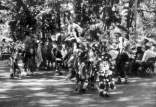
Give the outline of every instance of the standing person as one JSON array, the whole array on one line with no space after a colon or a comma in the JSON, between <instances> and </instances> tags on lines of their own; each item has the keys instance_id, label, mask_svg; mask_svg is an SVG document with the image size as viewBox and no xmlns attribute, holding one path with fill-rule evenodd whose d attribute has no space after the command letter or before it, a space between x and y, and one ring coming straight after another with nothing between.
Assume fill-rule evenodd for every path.
<instances>
[{"instance_id":1,"label":"standing person","mask_svg":"<svg viewBox=\"0 0 156 107\"><path fill-rule=\"evenodd\" d=\"M75 91L77 91L81 93L82 92L83 94L86 90L88 86L89 80L88 82L90 75L89 73L91 73L87 71L88 56L88 48L85 46L80 45L79 49L78 49L76 57L74 63L75 63L74 66L75 67L77 68L76 73L77 71L76 76L76 87Z\"/></svg>"},{"instance_id":2,"label":"standing person","mask_svg":"<svg viewBox=\"0 0 156 107\"><path fill-rule=\"evenodd\" d=\"M47 68L47 46L45 41L42 41L42 45L41 48L43 61L42 62L42 68L43 70L47 70L48 66Z\"/></svg>"},{"instance_id":3,"label":"standing person","mask_svg":"<svg viewBox=\"0 0 156 107\"><path fill-rule=\"evenodd\" d=\"M107 60L109 64L111 64L112 56L108 53L108 49L104 50L106 51L103 51L102 55L102 59L106 60L106 62Z\"/></svg>"},{"instance_id":4,"label":"standing person","mask_svg":"<svg viewBox=\"0 0 156 107\"><path fill-rule=\"evenodd\" d=\"M26 38L24 42L25 46L25 54L24 58L25 68L28 73L28 74L32 74L34 70L35 66L35 42L31 37L27 36L26 37Z\"/></svg>"},{"instance_id":5,"label":"standing person","mask_svg":"<svg viewBox=\"0 0 156 107\"><path fill-rule=\"evenodd\" d=\"M142 58L142 63L143 61L142 65L143 69L144 72L148 73L148 71L153 72L154 72L154 64L156 60L156 57L155 46L148 44L150 45L146 46L146 49Z\"/></svg>"},{"instance_id":6,"label":"standing person","mask_svg":"<svg viewBox=\"0 0 156 107\"><path fill-rule=\"evenodd\" d=\"M96 67L96 54L95 54L93 49L90 47L89 48L89 49L87 53L88 55L87 54L88 59L87 57L88 62L87 60L88 65L87 63L88 67L89 75L89 84L91 88L94 88L95 87L96 77L96 73L97 73L95 69Z\"/></svg>"},{"instance_id":7,"label":"standing person","mask_svg":"<svg viewBox=\"0 0 156 107\"><path fill-rule=\"evenodd\" d=\"M77 42L79 42L78 36L79 37L80 37L83 30L78 24L74 23L73 19L70 19L69 23L70 21L68 28L68 34L71 39L76 39Z\"/></svg>"},{"instance_id":8,"label":"standing person","mask_svg":"<svg viewBox=\"0 0 156 107\"><path fill-rule=\"evenodd\" d=\"M64 58L67 54L67 50L65 44L62 44L61 52L63 57Z\"/></svg>"},{"instance_id":9,"label":"standing person","mask_svg":"<svg viewBox=\"0 0 156 107\"><path fill-rule=\"evenodd\" d=\"M128 60L129 62L129 57L125 50L122 50L122 53L119 53L116 59L116 69L118 77L118 82L121 83L121 78L125 78L125 83L127 83L127 78L128 80L127 75L127 70L126 72L127 68L126 70L127 66L126 67Z\"/></svg>"},{"instance_id":10,"label":"standing person","mask_svg":"<svg viewBox=\"0 0 156 107\"><path fill-rule=\"evenodd\" d=\"M133 74L134 75L138 75L138 74L140 70L139 68L141 67L141 63L140 63L143 57L144 53L143 49L142 51L142 46L141 45L137 46L137 47L135 55L135 60L133 64L132 62L132 66L131 71Z\"/></svg>"},{"instance_id":11,"label":"standing person","mask_svg":"<svg viewBox=\"0 0 156 107\"><path fill-rule=\"evenodd\" d=\"M122 52L126 47L128 43L128 40L125 38L121 36L121 35L120 33L119 40L119 52L122 53Z\"/></svg>"},{"instance_id":12,"label":"standing person","mask_svg":"<svg viewBox=\"0 0 156 107\"><path fill-rule=\"evenodd\" d=\"M149 57L150 58L156 57L156 53L155 50L154 52L155 48L152 44L152 46L148 45L150 46L146 46L146 49L142 58L142 62L144 62L148 61Z\"/></svg>"},{"instance_id":13,"label":"standing person","mask_svg":"<svg viewBox=\"0 0 156 107\"><path fill-rule=\"evenodd\" d=\"M52 45L52 41L49 39L46 44L47 52L46 57L46 61L48 69L51 69L52 66L51 66L54 60L53 58L52 49L53 48Z\"/></svg>"},{"instance_id":14,"label":"standing person","mask_svg":"<svg viewBox=\"0 0 156 107\"><path fill-rule=\"evenodd\" d=\"M67 67L67 65L64 60L65 60L66 57L68 53L66 48L65 44L62 44L61 55L62 53L63 63L63 67Z\"/></svg>"},{"instance_id":15,"label":"standing person","mask_svg":"<svg viewBox=\"0 0 156 107\"><path fill-rule=\"evenodd\" d=\"M57 47L53 49L53 51L56 63L56 75L62 75L61 70L60 72L61 68L62 60L62 56L60 46L57 46Z\"/></svg>"},{"instance_id":16,"label":"standing person","mask_svg":"<svg viewBox=\"0 0 156 107\"><path fill-rule=\"evenodd\" d=\"M43 60L42 56L42 52L41 47L42 49L42 43L40 42L39 41L37 49L36 58L37 70L39 70L39 68Z\"/></svg>"},{"instance_id":17,"label":"standing person","mask_svg":"<svg viewBox=\"0 0 156 107\"><path fill-rule=\"evenodd\" d=\"M2 49L3 45L1 43L0 45L0 58L2 58Z\"/></svg>"},{"instance_id":18,"label":"standing person","mask_svg":"<svg viewBox=\"0 0 156 107\"><path fill-rule=\"evenodd\" d=\"M16 49L14 53L12 53L12 56L10 58L10 63L11 61L10 66L10 78L15 78L13 77L18 76L20 80L21 78L21 77L26 75L26 73L24 67L24 60L23 62L24 56L24 47L20 46L23 44L19 43L17 47L16 45Z\"/></svg>"}]
</instances>

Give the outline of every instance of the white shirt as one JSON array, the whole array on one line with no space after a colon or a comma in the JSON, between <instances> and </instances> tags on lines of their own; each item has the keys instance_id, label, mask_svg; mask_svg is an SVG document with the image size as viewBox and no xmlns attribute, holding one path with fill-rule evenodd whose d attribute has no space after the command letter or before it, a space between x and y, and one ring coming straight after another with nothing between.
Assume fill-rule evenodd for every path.
<instances>
[{"instance_id":1,"label":"white shirt","mask_svg":"<svg viewBox=\"0 0 156 107\"><path fill-rule=\"evenodd\" d=\"M149 49L150 50L145 51L143 56L142 61L145 62L150 58L156 57L156 52L153 51Z\"/></svg>"},{"instance_id":2,"label":"white shirt","mask_svg":"<svg viewBox=\"0 0 156 107\"><path fill-rule=\"evenodd\" d=\"M78 24L74 23L72 25L71 23L68 27L68 34L72 36L77 37L75 29L76 30L77 30L80 36L80 34L81 34L83 30Z\"/></svg>"}]
</instances>

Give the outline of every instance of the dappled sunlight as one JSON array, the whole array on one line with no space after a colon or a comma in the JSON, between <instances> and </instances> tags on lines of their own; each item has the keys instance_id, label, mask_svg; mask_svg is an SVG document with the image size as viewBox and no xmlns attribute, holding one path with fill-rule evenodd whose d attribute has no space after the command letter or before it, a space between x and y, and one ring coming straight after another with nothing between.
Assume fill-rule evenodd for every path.
<instances>
[{"instance_id":1,"label":"dappled sunlight","mask_svg":"<svg viewBox=\"0 0 156 107\"><path fill-rule=\"evenodd\" d=\"M36 86L40 86L44 85L44 84L40 82L35 82L37 83L33 82L28 82L30 83L18 83L15 85L21 86L19 85L24 86L34 86L32 85Z\"/></svg>"},{"instance_id":2,"label":"dappled sunlight","mask_svg":"<svg viewBox=\"0 0 156 107\"><path fill-rule=\"evenodd\" d=\"M131 83L134 83L138 81L136 80L131 80L130 84Z\"/></svg>"},{"instance_id":3,"label":"dappled sunlight","mask_svg":"<svg viewBox=\"0 0 156 107\"><path fill-rule=\"evenodd\" d=\"M141 86L150 87L155 87L156 86L156 82L144 82L146 83L142 83L138 84Z\"/></svg>"},{"instance_id":4,"label":"dappled sunlight","mask_svg":"<svg viewBox=\"0 0 156 107\"><path fill-rule=\"evenodd\" d=\"M125 93L122 91L115 91L110 93L112 94L110 95L114 95L123 94Z\"/></svg>"},{"instance_id":5,"label":"dappled sunlight","mask_svg":"<svg viewBox=\"0 0 156 107\"><path fill-rule=\"evenodd\" d=\"M62 91L67 91L67 92L71 91L71 88L57 88L57 90Z\"/></svg>"},{"instance_id":6,"label":"dappled sunlight","mask_svg":"<svg viewBox=\"0 0 156 107\"><path fill-rule=\"evenodd\" d=\"M130 82L130 83L139 82L144 82L142 81L146 82L150 81L154 78L141 78L137 77L135 78L129 78Z\"/></svg>"},{"instance_id":7,"label":"dappled sunlight","mask_svg":"<svg viewBox=\"0 0 156 107\"><path fill-rule=\"evenodd\" d=\"M3 99L10 98L10 96L2 94L0 94L0 99Z\"/></svg>"},{"instance_id":8,"label":"dappled sunlight","mask_svg":"<svg viewBox=\"0 0 156 107\"><path fill-rule=\"evenodd\" d=\"M1 88L0 91L0 93L4 93L8 91L8 88L6 89Z\"/></svg>"},{"instance_id":9,"label":"dappled sunlight","mask_svg":"<svg viewBox=\"0 0 156 107\"><path fill-rule=\"evenodd\" d=\"M35 82L39 83L50 82L58 82L59 80L50 79L46 78L41 78L39 79L26 79L20 80L17 82L26 83L37 83ZM60 81L61 81L61 80L60 79Z\"/></svg>"},{"instance_id":10,"label":"dappled sunlight","mask_svg":"<svg viewBox=\"0 0 156 107\"><path fill-rule=\"evenodd\" d=\"M73 96L70 96L70 99L76 100L80 100L81 98L81 96L75 96L77 95Z\"/></svg>"},{"instance_id":11,"label":"dappled sunlight","mask_svg":"<svg viewBox=\"0 0 156 107\"><path fill-rule=\"evenodd\" d=\"M46 105L50 104L54 104L59 103L63 100L46 100L42 99L44 100L39 100L39 102L37 103L44 104L48 104Z\"/></svg>"},{"instance_id":12,"label":"dappled sunlight","mask_svg":"<svg viewBox=\"0 0 156 107\"><path fill-rule=\"evenodd\" d=\"M141 80L143 79L139 77L134 77L132 78L128 78L131 80L138 80L136 81Z\"/></svg>"},{"instance_id":13,"label":"dappled sunlight","mask_svg":"<svg viewBox=\"0 0 156 107\"><path fill-rule=\"evenodd\" d=\"M30 87L29 90L36 91L40 91L44 89L45 88L39 87Z\"/></svg>"},{"instance_id":14,"label":"dappled sunlight","mask_svg":"<svg viewBox=\"0 0 156 107\"><path fill-rule=\"evenodd\" d=\"M155 82L151 82L150 84L154 86L156 86L156 80Z\"/></svg>"},{"instance_id":15,"label":"dappled sunlight","mask_svg":"<svg viewBox=\"0 0 156 107\"><path fill-rule=\"evenodd\" d=\"M0 72L5 73L10 72L8 71L10 70L5 67L0 67Z\"/></svg>"},{"instance_id":16,"label":"dappled sunlight","mask_svg":"<svg viewBox=\"0 0 156 107\"><path fill-rule=\"evenodd\" d=\"M4 90L2 91L6 90L5 91L12 89L13 86L14 88L15 84L7 82L6 83L2 83L0 87L0 90Z\"/></svg>"},{"instance_id":17,"label":"dappled sunlight","mask_svg":"<svg viewBox=\"0 0 156 107\"><path fill-rule=\"evenodd\" d=\"M59 97L59 99L64 100L68 98L70 96L66 95L63 95Z\"/></svg>"},{"instance_id":18,"label":"dappled sunlight","mask_svg":"<svg viewBox=\"0 0 156 107\"><path fill-rule=\"evenodd\" d=\"M126 107L138 107L140 106L133 105L129 105Z\"/></svg>"},{"instance_id":19,"label":"dappled sunlight","mask_svg":"<svg viewBox=\"0 0 156 107\"><path fill-rule=\"evenodd\" d=\"M90 104L88 103L95 100L91 98L90 98L83 98L82 100L78 101L78 104Z\"/></svg>"},{"instance_id":20,"label":"dappled sunlight","mask_svg":"<svg viewBox=\"0 0 156 107\"><path fill-rule=\"evenodd\" d=\"M41 98L45 97L49 97L47 98L52 97L57 97L57 95L45 92L37 92L39 93L35 93L29 96L30 97L31 96L32 97L36 96L34 97L41 97L39 98L43 97ZM28 97L28 96L27 95L27 97Z\"/></svg>"},{"instance_id":21,"label":"dappled sunlight","mask_svg":"<svg viewBox=\"0 0 156 107\"><path fill-rule=\"evenodd\" d=\"M96 90L90 90L88 91L84 94L78 94L73 91L75 86L73 81L67 81L65 76L55 76L52 71L45 71L35 72L33 76L26 77L20 80L18 79L8 79L9 75L9 73L4 66L5 70L2 70L3 68L4 67L0 68L0 100L0 107L9 107L11 102L12 105L18 105L15 107L65 107L63 106L70 107L145 107L150 104L154 105L155 103L154 99L156 98L156 91L151 89L156 87L156 81L152 78L129 78L129 82L130 83L126 84L117 85L117 89L115 90L111 90L110 95L111 96L107 98L98 96L98 91ZM6 102L4 106L1 106L2 102ZM150 92L146 91L149 90ZM141 105L139 104L142 103ZM139 106L134 106L137 105Z\"/></svg>"},{"instance_id":22,"label":"dappled sunlight","mask_svg":"<svg viewBox=\"0 0 156 107\"><path fill-rule=\"evenodd\" d=\"M134 100L134 97L133 96L130 96L126 97L120 97L116 100L122 102Z\"/></svg>"}]
</instances>

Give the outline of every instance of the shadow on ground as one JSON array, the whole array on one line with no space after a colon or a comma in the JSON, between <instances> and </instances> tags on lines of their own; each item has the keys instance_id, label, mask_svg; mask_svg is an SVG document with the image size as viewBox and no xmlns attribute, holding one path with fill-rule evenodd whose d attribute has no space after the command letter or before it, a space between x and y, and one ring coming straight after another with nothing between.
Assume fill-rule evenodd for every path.
<instances>
[{"instance_id":1,"label":"shadow on ground","mask_svg":"<svg viewBox=\"0 0 156 107\"><path fill-rule=\"evenodd\" d=\"M21 80L16 80L18 79L12 80L8 79L9 71L8 67L5 66L1 64L0 67L0 107L155 107L156 105L156 79L155 77L151 78L130 78L129 83L130 84L123 85L125 84L119 85L118 84L117 89L111 92L111 97L107 98L103 98L99 97L97 91L95 90L90 91L84 94L77 94L73 92L74 87L74 83L70 81L65 80L65 76L54 76L52 71L44 71L35 73L34 76L32 76L25 78Z\"/></svg>"}]
</instances>

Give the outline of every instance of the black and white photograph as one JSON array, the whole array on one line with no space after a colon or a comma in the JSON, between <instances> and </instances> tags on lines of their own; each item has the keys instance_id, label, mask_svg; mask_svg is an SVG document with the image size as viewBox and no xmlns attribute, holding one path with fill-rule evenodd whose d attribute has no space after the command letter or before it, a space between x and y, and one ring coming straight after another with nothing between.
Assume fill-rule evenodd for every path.
<instances>
[{"instance_id":1,"label":"black and white photograph","mask_svg":"<svg viewBox=\"0 0 156 107\"><path fill-rule=\"evenodd\" d=\"M156 107L156 0L0 0L0 107Z\"/></svg>"}]
</instances>

